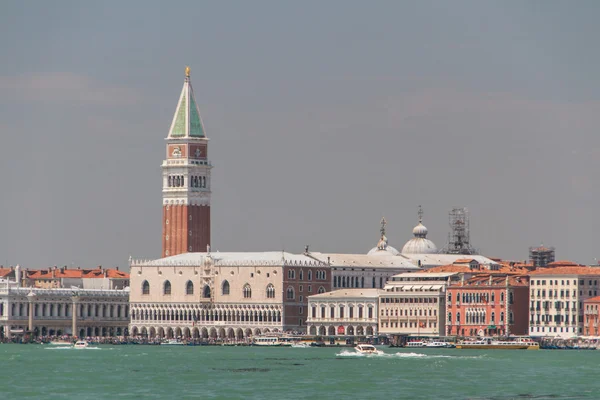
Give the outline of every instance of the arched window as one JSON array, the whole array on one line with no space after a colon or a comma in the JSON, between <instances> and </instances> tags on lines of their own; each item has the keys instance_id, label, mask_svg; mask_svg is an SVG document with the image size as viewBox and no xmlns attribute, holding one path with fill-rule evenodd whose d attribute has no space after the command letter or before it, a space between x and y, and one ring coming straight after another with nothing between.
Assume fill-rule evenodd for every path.
<instances>
[{"instance_id":1,"label":"arched window","mask_svg":"<svg viewBox=\"0 0 600 400\"><path fill-rule=\"evenodd\" d=\"M325 291L324 287L321 286L320 288L319 286L318 293L319 294L325 293Z\"/></svg>"},{"instance_id":2,"label":"arched window","mask_svg":"<svg viewBox=\"0 0 600 400\"><path fill-rule=\"evenodd\" d=\"M194 293L194 286L192 282L190 281L188 281L186 285L186 295L193 295Z\"/></svg>"},{"instance_id":3,"label":"arched window","mask_svg":"<svg viewBox=\"0 0 600 400\"><path fill-rule=\"evenodd\" d=\"M243 297L246 298L251 298L252 293L251 292L251 286L247 283L246 283L243 288Z\"/></svg>"},{"instance_id":4,"label":"arched window","mask_svg":"<svg viewBox=\"0 0 600 400\"><path fill-rule=\"evenodd\" d=\"M456 323L459 324L460 324L460 312L457 312L456 315Z\"/></svg>"},{"instance_id":5,"label":"arched window","mask_svg":"<svg viewBox=\"0 0 600 400\"><path fill-rule=\"evenodd\" d=\"M150 286L148 281L146 280L145 280L142 285L142 294L144 295L148 295L150 292Z\"/></svg>"},{"instance_id":6,"label":"arched window","mask_svg":"<svg viewBox=\"0 0 600 400\"><path fill-rule=\"evenodd\" d=\"M269 284L266 289L266 292L267 298L275 298L275 289L273 284Z\"/></svg>"},{"instance_id":7,"label":"arched window","mask_svg":"<svg viewBox=\"0 0 600 400\"><path fill-rule=\"evenodd\" d=\"M503 302L504 300L504 292L501 292L501 296L500 301Z\"/></svg>"},{"instance_id":8,"label":"arched window","mask_svg":"<svg viewBox=\"0 0 600 400\"><path fill-rule=\"evenodd\" d=\"M163 289L163 294L166 295L170 295L171 293L171 284L168 280L164 282Z\"/></svg>"},{"instance_id":9,"label":"arched window","mask_svg":"<svg viewBox=\"0 0 600 400\"><path fill-rule=\"evenodd\" d=\"M450 312L448 312L448 322L451 323L452 321L452 313Z\"/></svg>"},{"instance_id":10,"label":"arched window","mask_svg":"<svg viewBox=\"0 0 600 400\"><path fill-rule=\"evenodd\" d=\"M312 270L309 270L308 273L308 280L311 281L312 279Z\"/></svg>"},{"instance_id":11,"label":"arched window","mask_svg":"<svg viewBox=\"0 0 600 400\"><path fill-rule=\"evenodd\" d=\"M211 297L211 293L210 288L208 285L205 285L203 291L203 298L209 298Z\"/></svg>"},{"instance_id":12,"label":"arched window","mask_svg":"<svg viewBox=\"0 0 600 400\"><path fill-rule=\"evenodd\" d=\"M226 279L222 284L222 295L229 295L230 293L230 285L228 281Z\"/></svg>"},{"instance_id":13,"label":"arched window","mask_svg":"<svg viewBox=\"0 0 600 400\"><path fill-rule=\"evenodd\" d=\"M501 312L500 317L500 322L504 322L504 312Z\"/></svg>"},{"instance_id":14,"label":"arched window","mask_svg":"<svg viewBox=\"0 0 600 400\"><path fill-rule=\"evenodd\" d=\"M286 292L286 296L288 300L293 300L295 297L295 295L293 287L289 286L291 287L288 287Z\"/></svg>"},{"instance_id":15,"label":"arched window","mask_svg":"<svg viewBox=\"0 0 600 400\"><path fill-rule=\"evenodd\" d=\"M491 315L491 322L494 323L495 321L495 312L492 312Z\"/></svg>"}]
</instances>

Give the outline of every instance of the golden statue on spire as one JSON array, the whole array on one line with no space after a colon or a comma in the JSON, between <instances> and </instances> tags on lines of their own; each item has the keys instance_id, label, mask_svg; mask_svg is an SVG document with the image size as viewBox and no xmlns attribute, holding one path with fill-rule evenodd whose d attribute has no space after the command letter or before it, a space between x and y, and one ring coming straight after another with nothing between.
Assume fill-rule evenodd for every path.
<instances>
[{"instance_id":1,"label":"golden statue on spire","mask_svg":"<svg viewBox=\"0 0 600 400\"><path fill-rule=\"evenodd\" d=\"M189 66L186 66L185 70L185 74L188 79L190 76L190 74L191 70Z\"/></svg>"}]
</instances>

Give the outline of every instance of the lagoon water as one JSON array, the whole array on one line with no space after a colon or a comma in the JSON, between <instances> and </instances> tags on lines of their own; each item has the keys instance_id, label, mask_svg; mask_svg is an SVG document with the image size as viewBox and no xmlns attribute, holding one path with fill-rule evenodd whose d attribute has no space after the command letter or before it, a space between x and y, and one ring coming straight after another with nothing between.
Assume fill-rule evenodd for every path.
<instances>
[{"instance_id":1,"label":"lagoon water","mask_svg":"<svg viewBox=\"0 0 600 400\"><path fill-rule=\"evenodd\" d=\"M85 349L74 349L61 346L0 344L1 399L232 399L499 399L600 399L600 351L555 351L426 349L401 349L381 347L385 355L359 356L350 348L286 348L187 346L95 346Z\"/></svg>"}]
</instances>

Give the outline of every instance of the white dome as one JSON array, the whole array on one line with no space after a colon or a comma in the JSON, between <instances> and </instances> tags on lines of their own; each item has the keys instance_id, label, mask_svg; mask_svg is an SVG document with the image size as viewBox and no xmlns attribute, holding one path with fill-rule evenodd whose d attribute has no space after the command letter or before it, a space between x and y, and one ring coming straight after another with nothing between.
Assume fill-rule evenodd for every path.
<instances>
[{"instance_id":1,"label":"white dome","mask_svg":"<svg viewBox=\"0 0 600 400\"><path fill-rule=\"evenodd\" d=\"M420 223L413 229L413 235L416 237L420 237L425 238L427 235L428 231L426 227Z\"/></svg>"},{"instance_id":2,"label":"white dome","mask_svg":"<svg viewBox=\"0 0 600 400\"><path fill-rule=\"evenodd\" d=\"M383 256L396 256L401 254L398 250L391 246L386 246L385 248L375 247L370 250L367 254L368 255Z\"/></svg>"},{"instance_id":3,"label":"white dome","mask_svg":"<svg viewBox=\"0 0 600 400\"><path fill-rule=\"evenodd\" d=\"M421 223L422 214L422 210L419 206L419 222L417 226L412 230L414 238L410 239L403 247L402 252L404 254L434 254L439 252L436 246L431 240L427 239L428 229Z\"/></svg>"},{"instance_id":4,"label":"white dome","mask_svg":"<svg viewBox=\"0 0 600 400\"><path fill-rule=\"evenodd\" d=\"M419 237L415 237L407 242L404 246L402 250L402 254L434 254L439 252L435 244L430 240L426 238Z\"/></svg>"}]
</instances>

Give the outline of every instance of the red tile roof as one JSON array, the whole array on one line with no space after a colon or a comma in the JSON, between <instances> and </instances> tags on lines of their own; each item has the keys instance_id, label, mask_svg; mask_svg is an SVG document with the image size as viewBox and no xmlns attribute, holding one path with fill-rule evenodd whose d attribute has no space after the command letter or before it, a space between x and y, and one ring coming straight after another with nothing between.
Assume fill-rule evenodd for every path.
<instances>
[{"instance_id":1,"label":"red tile roof","mask_svg":"<svg viewBox=\"0 0 600 400\"><path fill-rule=\"evenodd\" d=\"M600 304L600 296L596 296L598 297L595 297L584 300L584 303L588 302L592 302L594 303L599 302Z\"/></svg>"},{"instance_id":2,"label":"red tile roof","mask_svg":"<svg viewBox=\"0 0 600 400\"><path fill-rule=\"evenodd\" d=\"M27 279L48 280L66 278L104 278L104 273L106 272L107 277L110 278L129 279L130 275L128 273L120 271L116 269L105 269L99 268L91 270L79 269L58 268L54 269L51 268L46 270L41 270L27 271Z\"/></svg>"},{"instance_id":3,"label":"red tile roof","mask_svg":"<svg viewBox=\"0 0 600 400\"><path fill-rule=\"evenodd\" d=\"M551 267L562 267L579 266L583 266L581 265L568 260L558 260L560 261L556 261L549 263L548 263L546 267L550 268Z\"/></svg>"},{"instance_id":4,"label":"red tile roof","mask_svg":"<svg viewBox=\"0 0 600 400\"><path fill-rule=\"evenodd\" d=\"M14 269L12 268L0 268L0 277L5 277L9 275L14 272Z\"/></svg>"}]
</instances>

